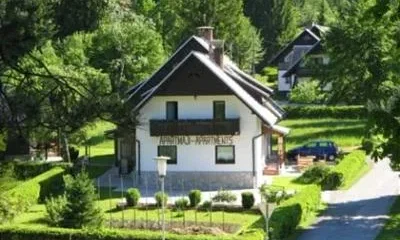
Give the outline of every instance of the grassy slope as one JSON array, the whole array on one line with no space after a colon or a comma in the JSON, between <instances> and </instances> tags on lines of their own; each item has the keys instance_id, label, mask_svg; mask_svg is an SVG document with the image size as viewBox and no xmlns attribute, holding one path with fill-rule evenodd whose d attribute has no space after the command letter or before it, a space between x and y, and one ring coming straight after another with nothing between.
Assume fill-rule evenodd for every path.
<instances>
[{"instance_id":1,"label":"grassy slope","mask_svg":"<svg viewBox=\"0 0 400 240\"><path fill-rule=\"evenodd\" d=\"M358 119L339 119L328 118L324 119L295 119L285 120L280 123L280 125L290 128L292 130L287 137L287 150L303 144L311 140L320 139L329 139L334 141L342 148L355 147L360 145L363 134L366 121Z\"/></svg>"},{"instance_id":2,"label":"grassy slope","mask_svg":"<svg viewBox=\"0 0 400 240\"><path fill-rule=\"evenodd\" d=\"M396 200L394 204L392 206L390 212L390 219L388 219L385 225L381 231L376 239L377 240L399 240L400 238L400 195Z\"/></svg>"},{"instance_id":3,"label":"grassy slope","mask_svg":"<svg viewBox=\"0 0 400 240\"><path fill-rule=\"evenodd\" d=\"M85 128L86 133L89 138L90 146L90 153L89 151L91 165L88 167L89 177L91 178L95 178L101 175L109 169L114 163L114 144L112 139L107 139L104 134L105 131L110 130L115 128L115 125L104 121L100 121L92 125ZM80 146L79 151L81 156L85 154L85 146Z\"/></svg>"}]
</instances>

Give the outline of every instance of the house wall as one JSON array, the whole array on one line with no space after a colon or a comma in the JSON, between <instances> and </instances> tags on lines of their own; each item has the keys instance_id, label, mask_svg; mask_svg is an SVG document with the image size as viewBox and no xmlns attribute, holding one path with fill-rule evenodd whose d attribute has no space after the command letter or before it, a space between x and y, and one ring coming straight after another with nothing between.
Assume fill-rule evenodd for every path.
<instances>
[{"instance_id":1,"label":"house wall","mask_svg":"<svg viewBox=\"0 0 400 240\"><path fill-rule=\"evenodd\" d=\"M259 179L253 178L253 171L252 144L253 138L261 133L261 123L258 119L236 96L230 95L223 95L219 96L154 96L140 111L140 121L141 125L136 129L136 137L141 143L141 168L142 174L149 176L155 176L156 164L153 159L157 154L157 147L160 143L160 137L150 137L149 120L154 119L166 119L166 101L178 101L178 119L213 119L213 101L225 101L226 109L226 118L240 118L240 134L232 137L233 143L235 147L235 164L216 164L215 159L215 145L211 144L205 145L177 145L177 165L169 164L167 168L167 176L174 176L177 178L190 179L185 182L196 182L196 185L203 181L205 185L217 185L231 187L250 188L260 184L264 163L263 156L266 142L257 137L255 149L256 173Z\"/></svg>"},{"instance_id":2,"label":"house wall","mask_svg":"<svg viewBox=\"0 0 400 240\"><path fill-rule=\"evenodd\" d=\"M286 70L279 70L278 73L278 91L290 91L291 89L291 83L290 81L286 81L286 78L282 76L286 73Z\"/></svg>"}]
</instances>

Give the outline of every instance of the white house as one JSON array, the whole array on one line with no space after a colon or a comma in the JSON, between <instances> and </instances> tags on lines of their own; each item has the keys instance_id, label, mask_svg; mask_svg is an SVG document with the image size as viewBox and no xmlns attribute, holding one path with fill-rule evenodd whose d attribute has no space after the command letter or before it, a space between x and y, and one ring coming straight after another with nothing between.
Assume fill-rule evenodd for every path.
<instances>
[{"instance_id":1,"label":"white house","mask_svg":"<svg viewBox=\"0 0 400 240\"><path fill-rule=\"evenodd\" d=\"M278 169L284 159L284 136L289 130L277 125L284 115L283 111L270 97L272 90L262 85L250 76L242 71L223 54L223 41L213 39L213 27L200 27L198 36L193 36L180 46L164 65L147 80L131 88L127 102L138 117L140 123L135 133L118 139L117 155L120 161L124 161L141 178L156 179L156 163L153 158L160 155L169 156L166 181L170 181L170 185L175 185L182 181L197 188L207 187L220 188L253 188L262 184L262 176L268 163L273 162ZM278 154L272 151L272 133L278 136Z\"/></svg>"},{"instance_id":2,"label":"white house","mask_svg":"<svg viewBox=\"0 0 400 240\"><path fill-rule=\"evenodd\" d=\"M310 66L317 66L320 64L329 64L329 57L324 53L322 44L324 35L328 30L329 28L315 24L313 24L310 28L306 28L291 42L278 52L270 61L269 64L278 67L278 92L290 92L295 85L303 81L307 81L313 77L313 72ZM323 88L325 90L330 90L331 86L330 85Z\"/></svg>"}]
</instances>

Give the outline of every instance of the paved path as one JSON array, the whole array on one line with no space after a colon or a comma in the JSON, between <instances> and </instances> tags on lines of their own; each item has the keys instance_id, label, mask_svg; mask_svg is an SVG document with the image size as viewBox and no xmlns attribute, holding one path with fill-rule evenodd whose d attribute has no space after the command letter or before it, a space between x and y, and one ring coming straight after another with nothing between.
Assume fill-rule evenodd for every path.
<instances>
[{"instance_id":1,"label":"paved path","mask_svg":"<svg viewBox=\"0 0 400 240\"><path fill-rule=\"evenodd\" d=\"M329 206L326 212L322 216L317 219L316 223L303 233L297 240L374 240L378 234L385 221L388 217L386 215L395 197L394 195L399 194L399 174L392 172L388 164L388 159L374 164L373 169L350 189L347 191L337 191L331 192L328 200Z\"/></svg>"}]
</instances>

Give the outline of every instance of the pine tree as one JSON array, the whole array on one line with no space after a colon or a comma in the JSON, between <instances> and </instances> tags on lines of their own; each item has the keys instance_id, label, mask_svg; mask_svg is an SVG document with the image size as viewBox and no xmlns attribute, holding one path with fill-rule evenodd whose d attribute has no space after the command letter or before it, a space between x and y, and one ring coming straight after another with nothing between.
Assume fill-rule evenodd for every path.
<instances>
[{"instance_id":1,"label":"pine tree","mask_svg":"<svg viewBox=\"0 0 400 240\"><path fill-rule=\"evenodd\" d=\"M96 205L97 196L95 192L95 188L92 182L89 178L87 173L81 172L74 177L70 176L66 176L64 179L65 185L65 194L67 203L63 212L63 219L60 225L63 227L75 228L90 227L99 227L102 222L102 218L100 209Z\"/></svg>"},{"instance_id":2,"label":"pine tree","mask_svg":"<svg viewBox=\"0 0 400 240\"><path fill-rule=\"evenodd\" d=\"M272 0L268 1L260 0L244 0L244 9L245 15L249 17L253 25L260 30L261 36L263 39L263 45L265 52L263 59L258 68L263 68L271 57L285 44L292 39L296 35L298 22L298 14L296 9L291 0Z\"/></svg>"}]
</instances>

